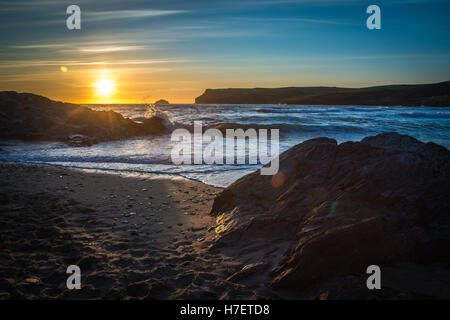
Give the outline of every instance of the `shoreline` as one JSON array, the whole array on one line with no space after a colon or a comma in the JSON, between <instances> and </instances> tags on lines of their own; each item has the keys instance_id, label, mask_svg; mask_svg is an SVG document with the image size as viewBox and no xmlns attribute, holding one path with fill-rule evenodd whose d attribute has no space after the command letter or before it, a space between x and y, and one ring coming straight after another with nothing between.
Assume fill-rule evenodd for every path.
<instances>
[{"instance_id":1,"label":"shoreline","mask_svg":"<svg viewBox=\"0 0 450 320\"><path fill-rule=\"evenodd\" d=\"M227 188L226 187L205 183L205 182L191 178L176 173L164 172L166 173L158 172L141 172L123 169L113 169L105 168L101 169L97 168L86 168L74 166L67 166L59 164L48 163L44 162L31 162L16 160L6 160L0 159L0 164L8 164L29 165L44 166L68 169L77 172L89 174L101 174L117 176L121 177L130 178L142 179L150 181L157 180L184 181L204 184L210 187L222 190Z\"/></svg>"},{"instance_id":2,"label":"shoreline","mask_svg":"<svg viewBox=\"0 0 450 320\"><path fill-rule=\"evenodd\" d=\"M216 299L223 297L252 298L256 292L246 287L235 288L224 279L241 269L244 263L210 249L214 235L215 218L209 215L213 198L221 190L202 183L193 181L151 180L100 173L88 173L68 168L45 165L9 163L1 162L0 166L1 186L0 206L1 234L0 297L10 299ZM82 290L67 290L66 285L66 269L73 263L81 268Z\"/></svg>"}]
</instances>

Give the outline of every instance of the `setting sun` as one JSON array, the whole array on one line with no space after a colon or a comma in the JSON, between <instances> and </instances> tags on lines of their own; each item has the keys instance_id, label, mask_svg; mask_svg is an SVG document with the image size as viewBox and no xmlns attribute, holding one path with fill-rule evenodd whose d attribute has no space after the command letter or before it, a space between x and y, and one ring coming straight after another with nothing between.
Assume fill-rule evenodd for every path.
<instances>
[{"instance_id":1,"label":"setting sun","mask_svg":"<svg viewBox=\"0 0 450 320\"><path fill-rule=\"evenodd\" d=\"M114 88L114 84L111 80L107 79L100 79L95 85L95 86L97 89L97 94L108 96L113 92Z\"/></svg>"}]
</instances>

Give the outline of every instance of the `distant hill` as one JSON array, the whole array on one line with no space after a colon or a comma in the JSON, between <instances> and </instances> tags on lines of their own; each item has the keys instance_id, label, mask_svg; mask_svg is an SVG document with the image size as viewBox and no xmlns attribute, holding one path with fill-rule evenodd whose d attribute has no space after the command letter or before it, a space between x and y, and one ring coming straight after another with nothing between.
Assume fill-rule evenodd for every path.
<instances>
[{"instance_id":1,"label":"distant hill","mask_svg":"<svg viewBox=\"0 0 450 320\"><path fill-rule=\"evenodd\" d=\"M206 89L204 93L195 99L195 103L204 104L212 103L235 104L300 104L323 105L382 105L391 106L395 105L416 106L441 106L450 107L450 80L442 83L411 85L391 85L360 88L318 87L301 87L267 88L239 89L235 88L225 89Z\"/></svg>"}]
</instances>

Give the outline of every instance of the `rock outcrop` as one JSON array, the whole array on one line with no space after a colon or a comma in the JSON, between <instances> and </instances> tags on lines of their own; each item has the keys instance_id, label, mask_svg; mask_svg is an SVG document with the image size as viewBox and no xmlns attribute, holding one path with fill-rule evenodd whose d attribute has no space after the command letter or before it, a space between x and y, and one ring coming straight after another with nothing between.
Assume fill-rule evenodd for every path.
<instances>
[{"instance_id":1,"label":"rock outcrop","mask_svg":"<svg viewBox=\"0 0 450 320\"><path fill-rule=\"evenodd\" d=\"M365 138L359 142L347 142L339 144L333 139L323 138L312 139L295 146L280 155L280 171L274 176L261 176L259 170L240 179L227 188L215 199L211 213L217 216L215 247L235 248L233 252L252 264L265 264L272 288L303 290L327 281L356 274L365 274L368 265L388 266L402 263L425 264L450 262L450 151L433 143L423 143L411 137L392 133L386 133Z\"/></svg>"},{"instance_id":2,"label":"rock outcrop","mask_svg":"<svg viewBox=\"0 0 450 320\"><path fill-rule=\"evenodd\" d=\"M113 111L94 111L86 107L74 104L58 102L41 96L28 93L19 93L11 91L0 92L0 139L40 140L63 141L73 145L90 145L97 142L127 138L137 136L161 134L166 132L168 125L164 119L156 117L146 119L141 123L137 123Z\"/></svg>"},{"instance_id":3,"label":"rock outcrop","mask_svg":"<svg viewBox=\"0 0 450 320\"><path fill-rule=\"evenodd\" d=\"M170 104L167 100L163 99L161 99L157 101L156 100L155 105L166 105Z\"/></svg>"}]
</instances>

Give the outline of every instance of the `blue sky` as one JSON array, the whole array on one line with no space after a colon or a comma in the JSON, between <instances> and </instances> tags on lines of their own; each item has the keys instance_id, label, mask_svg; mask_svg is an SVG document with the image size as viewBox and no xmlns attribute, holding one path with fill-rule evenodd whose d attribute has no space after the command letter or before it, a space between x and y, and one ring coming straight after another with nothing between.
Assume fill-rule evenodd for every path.
<instances>
[{"instance_id":1,"label":"blue sky","mask_svg":"<svg viewBox=\"0 0 450 320\"><path fill-rule=\"evenodd\" d=\"M116 94L103 102L140 102L144 99L166 98L175 102L191 102L207 88L228 87L265 87L326 85L359 87L372 85L398 83L426 83L450 80L450 18L450 2L437 0L348 1L318 0L226 0L102 1L3 0L0 9L0 89L35 92L57 99L78 102L101 102L105 97L94 97L93 84L100 77L106 76L115 80ZM66 28L66 7L75 3L81 7L82 30L71 31ZM376 3L381 9L382 30L367 30L366 25L366 7ZM62 74L59 66L67 66L69 72Z\"/></svg>"}]
</instances>

